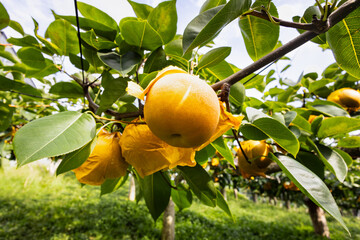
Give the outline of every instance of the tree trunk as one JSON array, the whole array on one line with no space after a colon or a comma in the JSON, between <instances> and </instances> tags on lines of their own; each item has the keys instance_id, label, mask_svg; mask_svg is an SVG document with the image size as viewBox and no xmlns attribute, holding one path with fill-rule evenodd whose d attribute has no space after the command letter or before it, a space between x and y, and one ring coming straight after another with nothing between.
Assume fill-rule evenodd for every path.
<instances>
[{"instance_id":1,"label":"tree trunk","mask_svg":"<svg viewBox=\"0 0 360 240\"><path fill-rule=\"evenodd\" d=\"M255 203L257 203L258 198L257 197L257 193L252 193L252 201Z\"/></svg>"},{"instance_id":2,"label":"tree trunk","mask_svg":"<svg viewBox=\"0 0 360 240\"><path fill-rule=\"evenodd\" d=\"M128 197L130 201L135 201L136 197L136 190L134 176L132 175L130 175L130 182L129 189L129 193Z\"/></svg>"},{"instance_id":3,"label":"tree trunk","mask_svg":"<svg viewBox=\"0 0 360 240\"><path fill-rule=\"evenodd\" d=\"M325 213L323 209L316 205L313 201L308 198L306 198L305 201L306 205L308 206L309 214L311 218L315 233L321 236L325 237L330 238L330 234L329 230L325 216Z\"/></svg>"},{"instance_id":4,"label":"tree trunk","mask_svg":"<svg viewBox=\"0 0 360 240\"><path fill-rule=\"evenodd\" d=\"M234 188L234 194L235 200L238 200L238 189L236 188Z\"/></svg>"},{"instance_id":5,"label":"tree trunk","mask_svg":"<svg viewBox=\"0 0 360 240\"><path fill-rule=\"evenodd\" d=\"M220 187L220 191L226 201L227 201L227 196L225 187Z\"/></svg>"},{"instance_id":6,"label":"tree trunk","mask_svg":"<svg viewBox=\"0 0 360 240\"><path fill-rule=\"evenodd\" d=\"M174 240L175 238L175 210L174 203L170 197L169 203L164 212L163 217L163 224L161 236L161 240Z\"/></svg>"},{"instance_id":7,"label":"tree trunk","mask_svg":"<svg viewBox=\"0 0 360 240\"><path fill-rule=\"evenodd\" d=\"M285 200L285 205L286 209L290 209L291 205L291 203L289 199Z\"/></svg>"}]
</instances>

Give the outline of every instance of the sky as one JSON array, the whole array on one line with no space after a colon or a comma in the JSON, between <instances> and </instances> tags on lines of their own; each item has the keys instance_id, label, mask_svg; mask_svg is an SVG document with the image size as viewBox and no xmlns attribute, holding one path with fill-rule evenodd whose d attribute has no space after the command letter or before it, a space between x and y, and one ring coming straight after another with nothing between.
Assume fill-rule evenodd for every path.
<instances>
[{"instance_id":1,"label":"sky","mask_svg":"<svg viewBox=\"0 0 360 240\"><path fill-rule=\"evenodd\" d=\"M33 23L31 17L34 17L39 23L39 32L44 33L47 27L54 19L51 9L58 14L65 15L75 15L74 0L0 0L7 10L11 19L20 22L26 33L33 34ZM321 73L325 67L336 61L335 60L330 50L324 52L316 44L309 42L300 47L287 55L291 60L292 67L286 71L280 76L296 81L301 73L316 72ZM227 46L232 47L232 52L226 60L240 68L244 68L252 62L246 51L237 21L235 20L225 28L215 40L216 47ZM135 16L130 4L125 0L81 0L84 2L92 5L107 13L118 22L124 17ZM198 14L201 6L206 0L177 0L178 22L178 33L182 34L187 24ZM307 6L314 4L315 0L272 0L278 8L279 18L290 21L294 15L302 15ZM280 34L280 39L283 44L300 34L294 29L281 27ZM136 2L145 3L154 7L163 0L135 0ZM20 35L6 27L5 32L8 36L21 37ZM279 70L282 67L280 63Z\"/></svg>"}]
</instances>

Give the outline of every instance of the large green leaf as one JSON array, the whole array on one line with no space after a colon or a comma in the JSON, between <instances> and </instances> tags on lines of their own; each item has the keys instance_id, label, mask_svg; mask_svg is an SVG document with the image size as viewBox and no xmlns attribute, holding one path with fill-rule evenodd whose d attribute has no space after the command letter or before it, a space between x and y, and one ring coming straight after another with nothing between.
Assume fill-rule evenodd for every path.
<instances>
[{"instance_id":1,"label":"large green leaf","mask_svg":"<svg viewBox=\"0 0 360 240\"><path fill-rule=\"evenodd\" d=\"M42 95L40 91L27 84L6 78L6 77L0 75L0 91L13 91L17 92L31 95L41 97Z\"/></svg>"},{"instance_id":2,"label":"large green leaf","mask_svg":"<svg viewBox=\"0 0 360 240\"><path fill-rule=\"evenodd\" d=\"M191 21L187 26L184 32L183 37L183 53L185 54L190 51L196 47L201 45L207 42L216 36L223 28L250 8L251 0L230 0L227 4L212 8L200 14Z\"/></svg>"},{"instance_id":3,"label":"large green leaf","mask_svg":"<svg viewBox=\"0 0 360 240\"><path fill-rule=\"evenodd\" d=\"M101 189L100 196L111 193L115 191L121 187L126 183L128 178L128 174L124 176L119 178L111 179L106 179L104 183L101 185Z\"/></svg>"},{"instance_id":4,"label":"large green leaf","mask_svg":"<svg viewBox=\"0 0 360 240\"><path fill-rule=\"evenodd\" d=\"M253 125L251 124L242 124L239 130L243 135L245 138L253 140L263 140L269 138L268 135L267 135L259 129Z\"/></svg>"},{"instance_id":5,"label":"large green leaf","mask_svg":"<svg viewBox=\"0 0 360 240\"><path fill-rule=\"evenodd\" d=\"M104 89L104 91L101 96L100 106L97 112L97 114L99 114L109 108L111 108L112 104L120 97L124 95L126 92L125 90L127 86L127 81L130 79L119 77L120 78L115 78L108 72L104 72L102 77L102 81L101 84Z\"/></svg>"},{"instance_id":6,"label":"large green leaf","mask_svg":"<svg viewBox=\"0 0 360 240\"><path fill-rule=\"evenodd\" d=\"M297 156L296 160L300 161L299 162L310 170L322 179L324 179L325 171L325 166L322 160L313 153L312 152L308 152L302 151L300 150Z\"/></svg>"},{"instance_id":7,"label":"large green leaf","mask_svg":"<svg viewBox=\"0 0 360 240\"><path fill-rule=\"evenodd\" d=\"M103 66L104 66L104 64L100 59L98 55L97 51L94 50L89 48L84 48L83 50L83 54L85 58L94 68L96 72Z\"/></svg>"},{"instance_id":8,"label":"large green leaf","mask_svg":"<svg viewBox=\"0 0 360 240\"><path fill-rule=\"evenodd\" d=\"M118 46L117 44L112 41L110 41L101 37L98 37L93 29L92 29L89 31L80 33L82 41L86 43L84 45L88 44L88 45L97 50L110 50Z\"/></svg>"},{"instance_id":9,"label":"large green leaf","mask_svg":"<svg viewBox=\"0 0 360 240\"><path fill-rule=\"evenodd\" d=\"M33 161L48 157L58 156L72 152L80 148L92 140L95 136L95 122L92 116L86 113L81 114L81 113L70 111L60 113L35 120L27 124L16 133L13 142L14 152L17 158L19 167Z\"/></svg>"},{"instance_id":10,"label":"large green leaf","mask_svg":"<svg viewBox=\"0 0 360 240\"><path fill-rule=\"evenodd\" d=\"M100 23L117 31L118 33L119 29L117 22L114 19L104 12L93 6L82 2L78 2L78 8L80 12L85 18L93 20Z\"/></svg>"},{"instance_id":11,"label":"large green leaf","mask_svg":"<svg viewBox=\"0 0 360 240\"><path fill-rule=\"evenodd\" d=\"M140 55L134 52L128 52L123 55L120 55L114 52L104 53L99 52L98 55L102 62L108 66L119 72L121 76L126 76L136 65L140 63L141 59Z\"/></svg>"},{"instance_id":12,"label":"large green leaf","mask_svg":"<svg viewBox=\"0 0 360 240\"><path fill-rule=\"evenodd\" d=\"M228 77L233 74L234 74L234 71L229 63L225 61L221 61L221 62L214 66L207 68L206 70L212 74L215 77L220 80L222 80Z\"/></svg>"},{"instance_id":13,"label":"large green leaf","mask_svg":"<svg viewBox=\"0 0 360 240\"><path fill-rule=\"evenodd\" d=\"M226 4L226 0L206 0L203 4L200 10L200 14L201 13L210 9L218 6L224 4Z\"/></svg>"},{"instance_id":14,"label":"large green leaf","mask_svg":"<svg viewBox=\"0 0 360 240\"><path fill-rule=\"evenodd\" d=\"M319 129L317 135L320 138L324 138L334 136L334 135L346 133L360 129L360 119L355 118L343 117L339 116L341 117L334 117L328 118L323 120Z\"/></svg>"},{"instance_id":15,"label":"large green leaf","mask_svg":"<svg viewBox=\"0 0 360 240\"><path fill-rule=\"evenodd\" d=\"M318 112L323 114L327 116L349 116L348 112L342 108L332 105L313 105L308 107L310 109Z\"/></svg>"},{"instance_id":16,"label":"large green leaf","mask_svg":"<svg viewBox=\"0 0 360 240\"><path fill-rule=\"evenodd\" d=\"M5 28L6 27L10 24L10 18L7 11L1 2L0 3L0 30Z\"/></svg>"},{"instance_id":17,"label":"large green leaf","mask_svg":"<svg viewBox=\"0 0 360 240\"><path fill-rule=\"evenodd\" d=\"M105 38L111 41L115 40L118 31L101 23L87 18L79 17L79 25L81 29L88 31L92 29L94 30L96 34ZM53 14L57 19L63 19L71 23L72 25L77 26L76 16L71 16L57 15L54 11Z\"/></svg>"},{"instance_id":18,"label":"large green leaf","mask_svg":"<svg viewBox=\"0 0 360 240\"><path fill-rule=\"evenodd\" d=\"M50 38L52 43L56 45L60 50L61 48L61 54L62 54L68 57L69 53L75 54L75 55L79 53L79 45L78 41L77 32L75 28L67 21L62 19L59 19L52 22L47 29L45 35L46 38Z\"/></svg>"},{"instance_id":19,"label":"large green leaf","mask_svg":"<svg viewBox=\"0 0 360 240\"><path fill-rule=\"evenodd\" d=\"M176 33L177 27L177 19L176 4L176 0L172 0L170 1L166 1L162 2L156 7L151 11L147 19L147 20L154 30L161 36L163 43L164 44L165 44L171 41L174 37Z\"/></svg>"},{"instance_id":20,"label":"large green leaf","mask_svg":"<svg viewBox=\"0 0 360 240\"><path fill-rule=\"evenodd\" d=\"M353 11L345 18L340 22L331 28L326 34L326 38L329 45L332 51L337 62L341 68L357 78L360 78L360 30L359 32L360 24L360 8L358 8Z\"/></svg>"},{"instance_id":21,"label":"large green leaf","mask_svg":"<svg viewBox=\"0 0 360 240\"><path fill-rule=\"evenodd\" d=\"M44 67L40 68L36 68L26 67L26 77L30 77L39 79L41 82L41 79L45 77L55 73L59 71L59 70L56 66L52 60L46 58Z\"/></svg>"},{"instance_id":22,"label":"large green leaf","mask_svg":"<svg viewBox=\"0 0 360 240\"><path fill-rule=\"evenodd\" d=\"M229 99L231 103L235 104L236 106L240 107L242 106L246 96L246 91L244 85L241 83L239 82L231 86L230 91Z\"/></svg>"},{"instance_id":23,"label":"large green leaf","mask_svg":"<svg viewBox=\"0 0 360 240\"><path fill-rule=\"evenodd\" d=\"M169 176L165 173L157 172L149 176L144 177L143 182L143 192L145 201L150 213L155 221L163 212L168 205L171 193L170 180Z\"/></svg>"},{"instance_id":24,"label":"large green leaf","mask_svg":"<svg viewBox=\"0 0 360 240\"><path fill-rule=\"evenodd\" d=\"M13 20L10 20L9 24L9 28L10 26L11 28L19 33L24 36L25 34L25 33L22 26L21 25L21 24Z\"/></svg>"},{"instance_id":25,"label":"large green leaf","mask_svg":"<svg viewBox=\"0 0 360 240\"><path fill-rule=\"evenodd\" d=\"M284 149L290 153L294 156L298 153L300 146L299 142L295 135L283 124L276 120L253 108L248 107L246 110L249 119L252 123L252 125L260 130L265 134L276 142Z\"/></svg>"},{"instance_id":26,"label":"large green leaf","mask_svg":"<svg viewBox=\"0 0 360 240\"><path fill-rule=\"evenodd\" d=\"M226 159L224 160L226 160L235 168L233 155L231 151L227 145L221 135L219 138L218 138L210 144Z\"/></svg>"},{"instance_id":27,"label":"large green leaf","mask_svg":"<svg viewBox=\"0 0 360 240\"><path fill-rule=\"evenodd\" d=\"M84 93L82 87L77 83L73 81L71 82L60 82L55 84L50 88L49 93L53 94L58 95L59 98L79 98L84 97Z\"/></svg>"},{"instance_id":28,"label":"large green leaf","mask_svg":"<svg viewBox=\"0 0 360 240\"><path fill-rule=\"evenodd\" d=\"M269 21L254 16L246 15L248 16L240 17L239 24L241 31L245 44L247 51L252 60L255 61L259 59L270 52L274 49L278 41L280 29L280 26ZM278 17L278 13L275 4L271 3L269 11L272 16Z\"/></svg>"},{"instance_id":29,"label":"large green leaf","mask_svg":"<svg viewBox=\"0 0 360 240\"><path fill-rule=\"evenodd\" d=\"M315 174L297 161L287 156L282 155L277 158L271 152L269 155L280 167L290 180L294 182L297 187L308 197L316 204L324 209L328 213L338 221L346 231L350 234L348 229L345 224L342 218L341 214L335 201L329 190L323 181Z\"/></svg>"},{"instance_id":30,"label":"large green leaf","mask_svg":"<svg viewBox=\"0 0 360 240\"><path fill-rule=\"evenodd\" d=\"M158 32L151 26L147 20L138 19L129 17L127 18L123 18L120 22L120 27L121 33L124 39L128 44L149 50L154 50L163 45L164 44L162 39Z\"/></svg>"},{"instance_id":31,"label":"large green leaf","mask_svg":"<svg viewBox=\"0 0 360 240\"><path fill-rule=\"evenodd\" d=\"M234 219L232 215L231 211L227 203L222 194L221 194L219 190L217 190L217 206L221 209L230 217L234 220Z\"/></svg>"},{"instance_id":32,"label":"large green leaf","mask_svg":"<svg viewBox=\"0 0 360 240\"><path fill-rule=\"evenodd\" d=\"M324 164L337 178L340 182L343 182L347 174L348 169L347 165L345 161L340 154L328 147L318 143L314 143L311 139L307 138L307 144L317 153L318 157L322 160Z\"/></svg>"},{"instance_id":33,"label":"large green leaf","mask_svg":"<svg viewBox=\"0 0 360 240\"><path fill-rule=\"evenodd\" d=\"M14 108L8 106L10 105L2 102L0 102L0 132L4 131L5 130L9 127L11 123L14 110Z\"/></svg>"},{"instance_id":34,"label":"large green leaf","mask_svg":"<svg viewBox=\"0 0 360 240\"><path fill-rule=\"evenodd\" d=\"M215 207L216 205L216 200L217 196L216 189L212 180L208 173L198 164L195 167L181 166L176 167L180 170L182 175L185 179L189 185L191 189L201 202L208 206Z\"/></svg>"},{"instance_id":35,"label":"large green leaf","mask_svg":"<svg viewBox=\"0 0 360 240\"><path fill-rule=\"evenodd\" d=\"M59 165L56 170L56 174L58 175L74 169L80 167L87 159L88 158L95 147L97 138L94 138L94 139L82 147L68 154L64 157Z\"/></svg>"},{"instance_id":36,"label":"large green leaf","mask_svg":"<svg viewBox=\"0 0 360 240\"><path fill-rule=\"evenodd\" d=\"M48 53L47 54L52 56L53 54L57 54L59 55L62 51L60 48L53 43L47 39L43 37L38 34L39 26L38 22L33 18L34 26L34 33L37 39L44 44L46 48L44 48L40 47L44 53Z\"/></svg>"},{"instance_id":37,"label":"large green leaf","mask_svg":"<svg viewBox=\"0 0 360 240\"><path fill-rule=\"evenodd\" d=\"M11 52L7 51L5 47L0 45L0 57L4 58L14 63L19 63L20 61L18 57L14 54Z\"/></svg>"},{"instance_id":38,"label":"large green leaf","mask_svg":"<svg viewBox=\"0 0 360 240\"><path fill-rule=\"evenodd\" d=\"M69 59L72 64L79 69L86 71L88 71L90 66L89 62L87 60L83 59L82 59L78 56L71 53L69 55ZM82 64L81 62L82 60Z\"/></svg>"},{"instance_id":39,"label":"large green leaf","mask_svg":"<svg viewBox=\"0 0 360 240\"><path fill-rule=\"evenodd\" d=\"M30 35L26 35L21 38L14 38L12 37L7 40L10 43L18 46L29 47L34 47L39 46L39 42L36 39L36 38Z\"/></svg>"},{"instance_id":40,"label":"large green leaf","mask_svg":"<svg viewBox=\"0 0 360 240\"><path fill-rule=\"evenodd\" d=\"M147 19L147 18L153 9L154 8L146 4L142 4L129 0L128 1L129 3L132 7L137 17L143 19Z\"/></svg>"},{"instance_id":41,"label":"large green leaf","mask_svg":"<svg viewBox=\"0 0 360 240\"><path fill-rule=\"evenodd\" d=\"M144 66L144 73L150 73L155 71L162 70L167 64L166 54L164 50L161 47L151 53L147 59Z\"/></svg>"},{"instance_id":42,"label":"large green leaf","mask_svg":"<svg viewBox=\"0 0 360 240\"><path fill-rule=\"evenodd\" d=\"M338 147L349 148L359 148L360 146L360 136L350 136L348 137L347 137L340 139L338 143Z\"/></svg>"},{"instance_id":43,"label":"large green leaf","mask_svg":"<svg viewBox=\"0 0 360 240\"><path fill-rule=\"evenodd\" d=\"M216 65L222 61L228 56L230 55L231 51L231 47L220 47L211 50L204 55L200 60L198 66L199 69L206 68L208 68Z\"/></svg>"},{"instance_id":44,"label":"large green leaf","mask_svg":"<svg viewBox=\"0 0 360 240\"><path fill-rule=\"evenodd\" d=\"M46 64L45 59L41 52L38 50L34 48L30 47L24 47L20 49L19 49L17 53L19 58L23 61L22 62L32 68L36 68L37 69L46 67Z\"/></svg>"},{"instance_id":45,"label":"large green leaf","mask_svg":"<svg viewBox=\"0 0 360 240\"><path fill-rule=\"evenodd\" d=\"M171 195L172 199L179 209L180 211L183 209L188 208L191 206L193 197L192 198L192 194L190 190L185 188L182 184L178 184L177 187L177 189L171 189Z\"/></svg>"},{"instance_id":46,"label":"large green leaf","mask_svg":"<svg viewBox=\"0 0 360 240\"><path fill-rule=\"evenodd\" d=\"M210 144L208 145L199 151L196 151L195 156L195 161L201 165L205 163L209 160L209 158L215 155L216 151L216 149Z\"/></svg>"}]
</instances>

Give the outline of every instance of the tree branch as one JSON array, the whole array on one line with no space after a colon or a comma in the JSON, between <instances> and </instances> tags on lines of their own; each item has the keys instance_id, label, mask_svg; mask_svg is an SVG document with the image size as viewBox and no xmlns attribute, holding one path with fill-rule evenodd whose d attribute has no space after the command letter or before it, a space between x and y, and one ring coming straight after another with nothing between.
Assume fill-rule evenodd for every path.
<instances>
[{"instance_id":1,"label":"tree branch","mask_svg":"<svg viewBox=\"0 0 360 240\"><path fill-rule=\"evenodd\" d=\"M316 31L316 25L311 23L299 23L286 21L275 17L272 17L273 20L281 26L294 28L299 29L312 31ZM262 11L258 11L254 10L243 15L245 16L249 15L264 19L264 20L271 21L266 13Z\"/></svg>"},{"instance_id":2,"label":"tree branch","mask_svg":"<svg viewBox=\"0 0 360 240\"><path fill-rule=\"evenodd\" d=\"M117 120L118 119L126 118L137 117L141 115L141 113L140 111L136 112L124 113L120 113L110 109L108 109L104 112L112 116L115 116ZM96 104L91 97L89 91L88 92L88 87L85 83L85 85L83 88L84 93L89 103L89 108L90 106L91 111L96 112L96 111L99 107L100 106Z\"/></svg>"},{"instance_id":3,"label":"tree branch","mask_svg":"<svg viewBox=\"0 0 360 240\"><path fill-rule=\"evenodd\" d=\"M294 39L280 47L275 50L267 55L241 70L235 73L223 80L216 83L211 86L215 91L220 90L222 85L225 83L232 85L251 74L283 56L302 45L309 41L321 33L309 31L300 35ZM330 14L329 18L326 22L326 28L322 31L325 32L343 19L349 14L353 11L360 6L360 0L349 0L338 8L337 10Z\"/></svg>"}]
</instances>

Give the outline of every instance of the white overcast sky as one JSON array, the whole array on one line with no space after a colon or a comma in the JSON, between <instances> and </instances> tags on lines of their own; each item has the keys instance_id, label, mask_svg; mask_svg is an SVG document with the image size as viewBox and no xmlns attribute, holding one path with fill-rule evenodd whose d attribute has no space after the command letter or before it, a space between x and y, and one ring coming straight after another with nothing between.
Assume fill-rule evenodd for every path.
<instances>
[{"instance_id":1,"label":"white overcast sky","mask_svg":"<svg viewBox=\"0 0 360 240\"><path fill-rule=\"evenodd\" d=\"M51 9L59 14L66 15L74 15L74 0L1 0L8 12L11 19L20 22L26 33L33 34L33 23L31 17L33 17L40 23L40 33L44 33L47 27L54 19L51 12ZM324 68L335 61L331 51L328 50L324 52L314 43L308 43L295 50L288 55L292 60L292 67L281 75L296 81L298 77L302 72L306 73L315 71L321 73ZM231 46L232 50L231 55L226 59L241 69L253 62L246 52L242 37L236 20L234 22L227 26L215 40L216 46ZM81 0L92 5L107 13L119 22L121 18L135 15L129 3L125 0ZM178 33L182 34L186 26L198 13L201 6L206 0L177 0L178 22ZM280 18L290 21L293 15L302 15L307 6L314 4L315 0L272 0L278 8ZM281 27L280 34L280 39L283 44L287 42L298 35L297 30ZM140 3L145 3L154 7L163 0L136 0ZM8 36L21 37L8 27L5 31Z\"/></svg>"}]
</instances>

